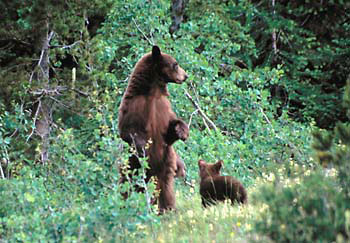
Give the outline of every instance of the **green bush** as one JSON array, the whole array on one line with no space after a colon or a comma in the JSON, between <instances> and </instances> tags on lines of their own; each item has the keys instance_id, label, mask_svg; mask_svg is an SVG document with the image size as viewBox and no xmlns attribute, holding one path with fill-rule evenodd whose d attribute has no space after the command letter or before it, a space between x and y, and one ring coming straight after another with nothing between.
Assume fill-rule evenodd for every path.
<instances>
[{"instance_id":1,"label":"green bush","mask_svg":"<svg viewBox=\"0 0 350 243\"><path fill-rule=\"evenodd\" d=\"M9 242L29 242L50 241L54 242L97 241L106 238L106 231L111 239L125 239L129 233L138 233L137 225L158 222L154 206L150 205L150 197L156 188L152 182L147 185L148 194L143 194L132 192L127 200L123 200L121 192L134 186L130 183L118 185L119 173L118 169L120 164L128 160L128 148L115 133L115 122L110 116L104 116L103 108L90 118L81 122L79 130L73 129L55 130L55 138L50 147L50 163L46 164L36 163L28 160L27 165L17 170L17 177L0 180L0 237ZM135 178L135 183L143 183L143 173L139 173L139 177ZM87 134L86 130L94 131Z\"/></svg>"},{"instance_id":2,"label":"green bush","mask_svg":"<svg viewBox=\"0 0 350 243\"><path fill-rule=\"evenodd\" d=\"M137 225L148 223L157 223L157 219L155 215L149 213L147 203L144 194L132 193L128 200L123 200L120 193L116 185L110 185L114 188L102 190L99 196L92 201L78 186L71 183L63 187L54 187L43 178L34 180L28 177L27 179L15 180L4 180L0 181L0 237L8 242L38 242L42 241L47 242L74 242L78 241L91 242L97 241L101 239L106 239L106 232L114 239L121 239L128 237L128 233L137 232Z\"/></svg>"},{"instance_id":3,"label":"green bush","mask_svg":"<svg viewBox=\"0 0 350 243\"><path fill-rule=\"evenodd\" d=\"M338 123L333 132L316 131L313 133L314 139L313 146L315 153L316 162L326 168L319 168L309 176L299 175L300 181L294 185L286 186L279 184L279 180L275 181L274 185L263 187L257 196L257 200L267 204L269 209L256 224L256 230L262 234L269 236L273 240L284 242L332 242L336 241L349 240L350 236L350 195L349 191L350 173L350 125ZM349 111L348 100L350 92L350 83L349 81L344 98L344 106ZM296 175L292 169L288 176L292 179ZM276 174L276 179L281 175Z\"/></svg>"},{"instance_id":4,"label":"green bush","mask_svg":"<svg viewBox=\"0 0 350 243\"><path fill-rule=\"evenodd\" d=\"M287 186L275 185L266 186L261 189L257 196L257 200L267 204L268 208L255 225L257 232L268 237L277 242L334 242L340 234L344 238L350 238L350 232L349 224L350 220L350 201L338 187L333 179L327 178L322 172L317 172L301 180L299 184Z\"/></svg>"}]
</instances>

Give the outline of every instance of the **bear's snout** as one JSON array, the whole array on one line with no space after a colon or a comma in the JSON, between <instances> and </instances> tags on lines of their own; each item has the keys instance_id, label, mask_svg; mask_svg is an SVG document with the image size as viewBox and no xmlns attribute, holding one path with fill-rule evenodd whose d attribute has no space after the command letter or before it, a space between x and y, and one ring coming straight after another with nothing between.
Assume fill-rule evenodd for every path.
<instances>
[{"instance_id":1,"label":"bear's snout","mask_svg":"<svg viewBox=\"0 0 350 243\"><path fill-rule=\"evenodd\" d=\"M189 76L185 73L184 77L184 81L186 81L188 77Z\"/></svg>"},{"instance_id":2,"label":"bear's snout","mask_svg":"<svg viewBox=\"0 0 350 243\"><path fill-rule=\"evenodd\" d=\"M178 73L178 77L176 79L176 83L182 84L181 83L187 80L188 76L186 72L181 68Z\"/></svg>"}]
</instances>

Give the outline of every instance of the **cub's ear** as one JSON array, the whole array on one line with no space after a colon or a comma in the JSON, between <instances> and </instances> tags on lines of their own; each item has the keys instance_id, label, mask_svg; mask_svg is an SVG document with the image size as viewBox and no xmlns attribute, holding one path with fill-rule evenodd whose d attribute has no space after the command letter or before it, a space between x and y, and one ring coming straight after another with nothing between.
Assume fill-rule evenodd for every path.
<instances>
[{"instance_id":1,"label":"cub's ear","mask_svg":"<svg viewBox=\"0 0 350 243\"><path fill-rule=\"evenodd\" d=\"M154 47L153 45L152 52L152 60L155 61L159 61L159 60L161 56L161 52L159 47L155 45Z\"/></svg>"},{"instance_id":2,"label":"cub's ear","mask_svg":"<svg viewBox=\"0 0 350 243\"><path fill-rule=\"evenodd\" d=\"M202 168L206 166L206 162L203 160L199 160L198 163L199 168Z\"/></svg>"},{"instance_id":3,"label":"cub's ear","mask_svg":"<svg viewBox=\"0 0 350 243\"><path fill-rule=\"evenodd\" d=\"M215 169L219 172L221 169L223 165L223 162L224 161L220 160L216 162L214 166L215 166Z\"/></svg>"}]
</instances>

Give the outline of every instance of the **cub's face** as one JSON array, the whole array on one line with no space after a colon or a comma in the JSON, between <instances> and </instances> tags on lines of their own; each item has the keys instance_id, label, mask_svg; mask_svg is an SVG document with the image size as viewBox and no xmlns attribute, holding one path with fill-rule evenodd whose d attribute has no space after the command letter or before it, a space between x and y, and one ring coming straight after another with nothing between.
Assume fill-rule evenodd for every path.
<instances>
[{"instance_id":1,"label":"cub's face","mask_svg":"<svg viewBox=\"0 0 350 243\"><path fill-rule=\"evenodd\" d=\"M199 171L199 175L201 179L204 179L210 176L212 177L221 175L220 174L220 170L222 166L223 162L224 161L219 161L214 164L209 164L204 161L205 160L200 160L198 161Z\"/></svg>"},{"instance_id":2,"label":"cub's face","mask_svg":"<svg viewBox=\"0 0 350 243\"><path fill-rule=\"evenodd\" d=\"M177 166L176 173L175 177L180 177L185 178L186 176L186 171L184 162L178 157L180 156L177 156L176 164Z\"/></svg>"},{"instance_id":3,"label":"cub's face","mask_svg":"<svg viewBox=\"0 0 350 243\"><path fill-rule=\"evenodd\" d=\"M188 77L188 76L185 71L184 71L173 57L167 54L163 53L161 53L159 47L155 46L154 46L152 50L152 60L155 64L156 62L157 71L162 80L167 83L172 82L170 83L175 83L180 84L185 81Z\"/></svg>"}]
</instances>

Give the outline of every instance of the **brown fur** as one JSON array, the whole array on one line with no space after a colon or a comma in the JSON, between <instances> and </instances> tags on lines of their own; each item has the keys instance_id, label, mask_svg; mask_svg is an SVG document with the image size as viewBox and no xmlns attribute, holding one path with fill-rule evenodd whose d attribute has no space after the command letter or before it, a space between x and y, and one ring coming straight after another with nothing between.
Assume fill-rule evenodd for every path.
<instances>
[{"instance_id":1,"label":"brown fur","mask_svg":"<svg viewBox=\"0 0 350 243\"><path fill-rule=\"evenodd\" d=\"M202 205L205 207L209 205L214 204L218 201L223 201L230 198L232 204L236 201L243 204L247 203L247 194L245 189L241 183L233 177L229 176L221 176L220 172L223 162L219 161L214 164L208 164L203 160L199 160L198 163L199 167L200 183L200 193L202 200Z\"/></svg>"},{"instance_id":2,"label":"brown fur","mask_svg":"<svg viewBox=\"0 0 350 243\"><path fill-rule=\"evenodd\" d=\"M175 59L169 55L160 52L158 47L154 46L151 53L144 55L137 63L131 75L119 109L119 120L118 124L120 135L123 140L136 147L139 156L132 155L130 159L130 164L131 168L136 168L140 167L137 157L147 156L150 169L147 173L147 181L152 176L157 176L157 187L160 191L158 202L160 212L169 209L175 208L175 199L173 186L176 167L177 154L171 145L177 140L186 140L189 134L189 130L187 124L183 121L177 118L171 107L168 97L167 84L170 82L180 84L187 79L187 74L177 63ZM125 174L122 174L121 182L125 181Z\"/></svg>"},{"instance_id":3,"label":"brown fur","mask_svg":"<svg viewBox=\"0 0 350 243\"><path fill-rule=\"evenodd\" d=\"M186 168L184 163L181 158L177 155L176 164L177 166L176 173L175 177L181 178L179 177L185 178L186 176Z\"/></svg>"}]
</instances>

